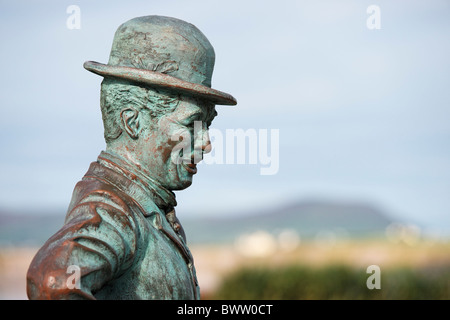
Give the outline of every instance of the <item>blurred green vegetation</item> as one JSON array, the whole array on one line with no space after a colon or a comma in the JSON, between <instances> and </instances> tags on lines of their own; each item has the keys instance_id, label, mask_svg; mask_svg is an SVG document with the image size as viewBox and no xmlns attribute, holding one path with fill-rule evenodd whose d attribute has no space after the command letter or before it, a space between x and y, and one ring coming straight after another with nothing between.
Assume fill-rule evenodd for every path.
<instances>
[{"instance_id":1,"label":"blurred green vegetation","mask_svg":"<svg viewBox=\"0 0 450 320\"><path fill-rule=\"evenodd\" d=\"M318 268L306 266L285 266L277 269L266 267L240 269L226 278L221 286L210 299L294 300L313 300L336 299L340 300L367 299L399 300L450 299L450 267L416 270L418 269L405 268L381 269L381 289L368 289L365 282L372 275L361 269L354 269L348 266L340 265L331 265Z\"/></svg>"}]
</instances>

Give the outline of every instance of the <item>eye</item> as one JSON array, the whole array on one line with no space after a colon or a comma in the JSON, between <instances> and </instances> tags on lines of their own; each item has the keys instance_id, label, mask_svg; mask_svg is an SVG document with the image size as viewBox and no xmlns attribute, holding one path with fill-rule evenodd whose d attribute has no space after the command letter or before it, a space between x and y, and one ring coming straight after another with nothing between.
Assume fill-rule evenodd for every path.
<instances>
[{"instance_id":1,"label":"eye","mask_svg":"<svg viewBox=\"0 0 450 320\"><path fill-rule=\"evenodd\" d=\"M201 114L197 113L195 114L194 114L181 121L182 124L188 127L194 127L195 122L198 121L202 121L201 116Z\"/></svg>"}]
</instances>

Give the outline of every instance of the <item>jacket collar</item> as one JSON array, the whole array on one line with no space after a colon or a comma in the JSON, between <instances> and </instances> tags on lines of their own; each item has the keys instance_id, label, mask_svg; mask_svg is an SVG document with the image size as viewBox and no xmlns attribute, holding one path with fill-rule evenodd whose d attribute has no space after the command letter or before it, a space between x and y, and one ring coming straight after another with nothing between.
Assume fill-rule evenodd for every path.
<instances>
[{"instance_id":1,"label":"jacket collar","mask_svg":"<svg viewBox=\"0 0 450 320\"><path fill-rule=\"evenodd\" d=\"M134 195L135 200L142 204L148 203L148 199L155 203L158 208L165 214L173 210L177 203L174 193L160 185L160 183L150 177L144 172L138 168L135 164L132 164L127 160L112 152L102 151L98 158L98 163L107 168L112 170L138 185L141 190L134 188L130 183L122 183L122 189L128 193ZM151 212L150 208L145 208L149 215ZM119 184L124 179L120 179ZM126 190L130 188L134 190Z\"/></svg>"},{"instance_id":2,"label":"jacket collar","mask_svg":"<svg viewBox=\"0 0 450 320\"><path fill-rule=\"evenodd\" d=\"M145 217L151 217L154 227L162 231L181 247L190 260L192 259L188 249L185 246L186 239L184 231L175 213L176 202L174 193L168 190L152 179L137 170L127 161L112 153L103 152L98 156L98 161L93 163L85 177L93 176L106 181L110 184L115 186L120 190L132 198L136 204L140 207L140 210ZM180 238L183 243L180 243Z\"/></svg>"}]
</instances>

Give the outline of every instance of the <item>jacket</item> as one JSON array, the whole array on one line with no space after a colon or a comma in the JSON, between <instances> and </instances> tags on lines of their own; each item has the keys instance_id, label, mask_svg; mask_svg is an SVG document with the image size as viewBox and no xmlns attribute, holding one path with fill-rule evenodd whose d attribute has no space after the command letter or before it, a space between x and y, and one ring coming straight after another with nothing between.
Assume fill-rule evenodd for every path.
<instances>
[{"instance_id":1,"label":"jacket","mask_svg":"<svg viewBox=\"0 0 450 320\"><path fill-rule=\"evenodd\" d=\"M31 299L200 299L199 288L192 256L187 246L184 231L175 215L174 207L176 203L174 193L162 187L124 159L111 153L102 152L97 161L92 163L87 173L75 187L63 227L44 244L32 261L27 274L27 295Z\"/></svg>"}]
</instances>

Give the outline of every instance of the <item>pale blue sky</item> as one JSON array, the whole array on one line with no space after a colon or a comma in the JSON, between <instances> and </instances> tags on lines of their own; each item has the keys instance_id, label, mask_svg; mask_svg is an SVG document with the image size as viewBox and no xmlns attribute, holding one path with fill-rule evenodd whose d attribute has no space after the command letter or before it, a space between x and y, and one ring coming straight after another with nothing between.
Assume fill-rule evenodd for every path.
<instances>
[{"instance_id":1,"label":"pale blue sky","mask_svg":"<svg viewBox=\"0 0 450 320\"><path fill-rule=\"evenodd\" d=\"M0 124L0 208L21 211L66 210L75 184L105 146L99 104L99 86L102 79L82 69L83 61L90 60L107 62L114 32L121 23L138 16L156 14L176 17L194 24L208 37L216 51L216 66L213 77L213 87L232 94L239 100L236 108L217 106L219 115L212 125L218 129L280 129L280 169L277 175L261 176L259 165L201 165L191 188L177 193L179 214L233 214L252 211L302 199L331 199L341 201L366 201L378 206L399 219L417 221L425 226L450 230L450 18L450 2L444 1L272 1L221 1L0 1L0 23L3 33L0 57L2 98ZM366 26L367 6L377 4L381 10L381 30L369 30ZM81 30L68 30L66 8L73 3L81 8Z\"/></svg>"}]
</instances>

